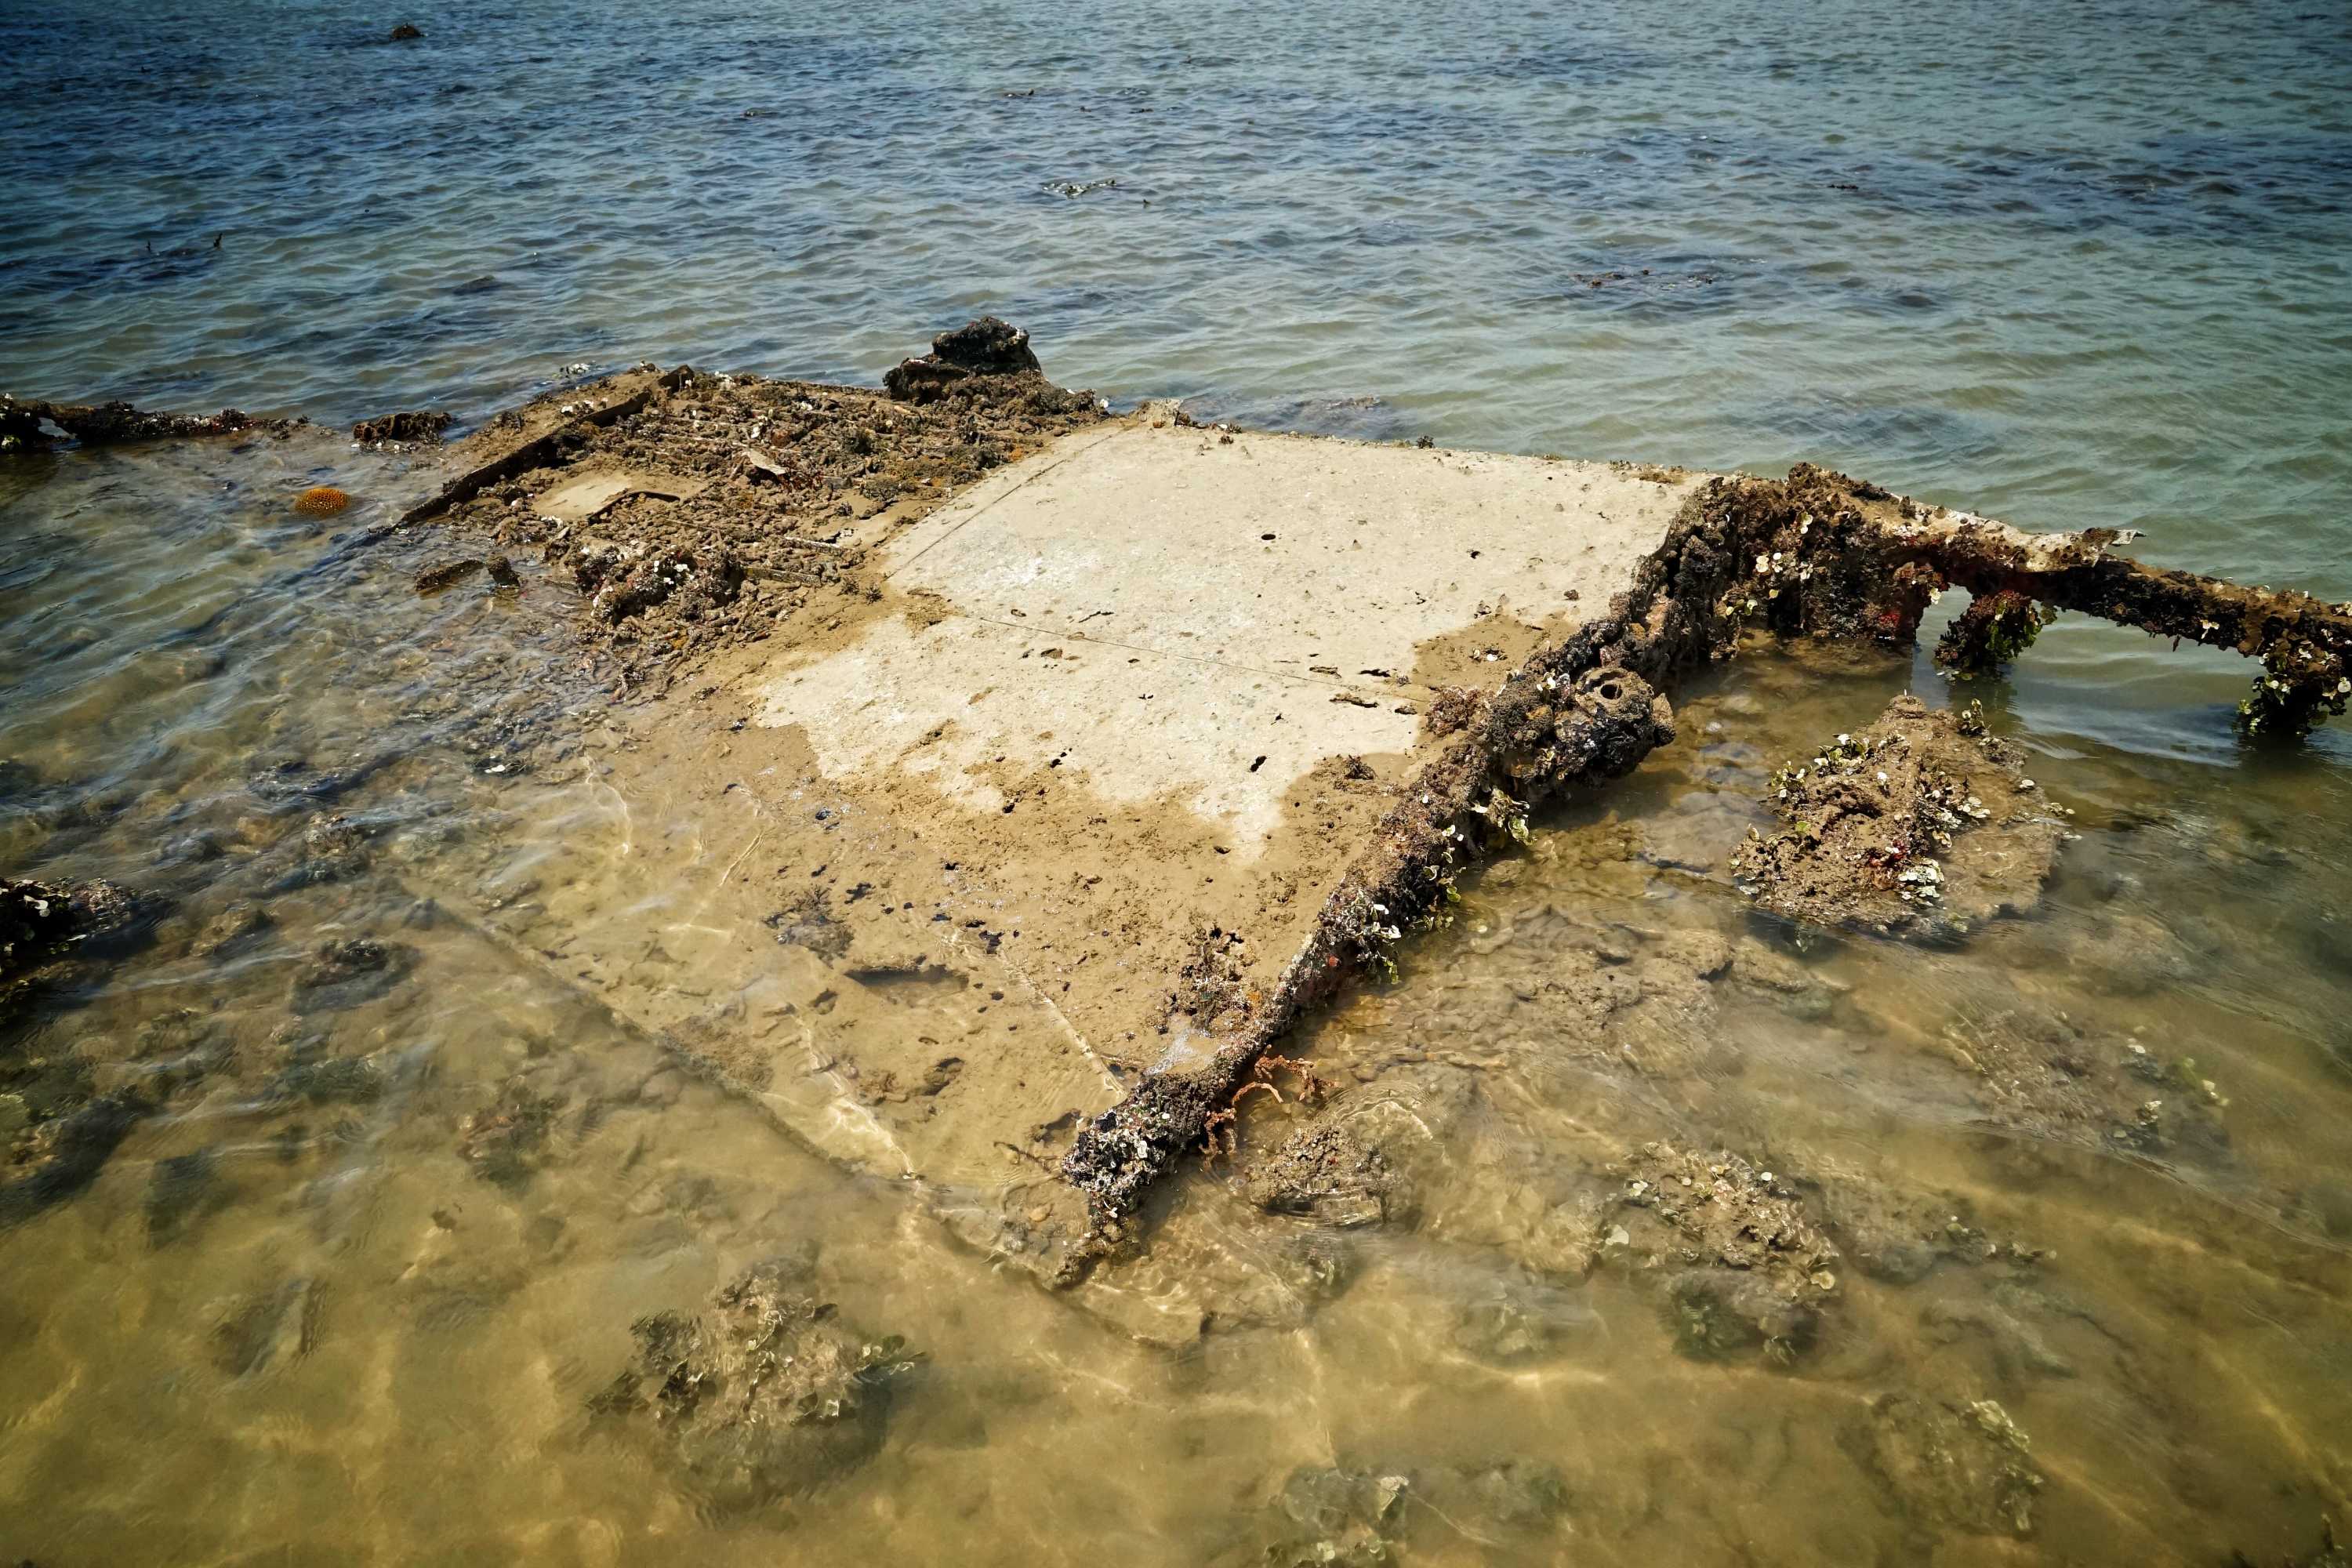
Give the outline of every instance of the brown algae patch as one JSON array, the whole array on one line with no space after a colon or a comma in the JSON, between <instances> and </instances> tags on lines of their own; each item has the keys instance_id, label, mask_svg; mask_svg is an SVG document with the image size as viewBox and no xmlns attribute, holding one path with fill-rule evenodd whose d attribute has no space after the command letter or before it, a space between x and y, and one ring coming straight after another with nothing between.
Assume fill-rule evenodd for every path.
<instances>
[{"instance_id":1,"label":"brown algae patch","mask_svg":"<svg viewBox=\"0 0 2352 1568\"><path fill-rule=\"evenodd\" d=\"M1987 731L1980 706L1960 712L1931 709L1908 694L1897 698L1873 726L1838 735L1809 758L1792 760L1770 776L1769 805L1786 827L1768 837L1755 830L1731 859L1730 875L1759 908L1811 925L1848 927L1882 933L1963 934L1988 919L2032 908L2065 834L2058 811L2022 771L2022 751Z\"/></svg>"}]
</instances>

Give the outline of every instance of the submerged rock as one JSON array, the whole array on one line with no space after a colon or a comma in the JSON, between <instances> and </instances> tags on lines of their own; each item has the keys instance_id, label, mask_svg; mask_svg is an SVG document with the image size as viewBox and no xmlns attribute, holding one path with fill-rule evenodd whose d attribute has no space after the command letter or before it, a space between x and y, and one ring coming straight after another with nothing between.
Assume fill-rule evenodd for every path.
<instances>
[{"instance_id":1,"label":"submerged rock","mask_svg":"<svg viewBox=\"0 0 2352 1568\"><path fill-rule=\"evenodd\" d=\"M78 1194L94 1182L109 1157L153 1107L136 1094L120 1093L93 1099L70 1114L35 1131L35 1168L28 1173L0 1185L0 1228L26 1220Z\"/></svg>"},{"instance_id":2,"label":"submerged rock","mask_svg":"<svg viewBox=\"0 0 2352 1568\"><path fill-rule=\"evenodd\" d=\"M1769 806L1789 826L1769 837L1755 834L1731 858L1730 875L1759 907L1812 925L1850 927L1885 933L1961 934L1984 920L2029 909L2037 901L2063 834L2058 809L2042 800L2021 771L2022 752L1985 731L1980 709L1931 711L1916 696L1899 696L1870 729L1838 737L1812 757L1791 762L1773 774Z\"/></svg>"},{"instance_id":3,"label":"submerged rock","mask_svg":"<svg viewBox=\"0 0 2352 1568\"><path fill-rule=\"evenodd\" d=\"M268 1292L215 1302L210 1339L215 1365L226 1375L239 1377L257 1374L280 1360L305 1355L316 1345L322 1301L320 1288L310 1279L299 1277L288 1279Z\"/></svg>"},{"instance_id":4,"label":"submerged rock","mask_svg":"<svg viewBox=\"0 0 2352 1568\"><path fill-rule=\"evenodd\" d=\"M1288 1475L1271 1506L1282 1518L1285 1539L1265 1550L1263 1562L1286 1565L1365 1565L1394 1563L1412 1540L1416 1524L1442 1521L1439 1535L1495 1544L1494 1535L1523 1537L1556 1531L1568 1515L1570 1494L1562 1475L1551 1466L1517 1459L1422 1469L1304 1466Z\"/></svg>"},{"instance_id":5,"label":"submerged rock","mask_svg":"<svg viewBox=\"0 0 2352 1568\"><path fill-rule=\"evenodd\" d=\"M68 946L102 951L116 949L131 939L151 911L142 900L112 883L98 879L79 883L50 883L29 880L0 879L0 975L39 963Z\"/></svg>"},{"instance_id":6,"label":"submerged rock","mask_svg":"<svg viewBox=\"0 0 2352 1568\"><path fill-rule=\"evenodd\" d=\"M161 1246L176 1237L194 1221L225 1204L227 1194L220 1184L218 1153L214 1149L205 1148L155 1163L142 1206L151 1244Z\"/></svg>"},{"instance_id":7,"label":"submerged rock","mask_svg":"<svg viewBox=\"0 0 2352 1568\"><path fill-rule=\"evenodd\" d=\"M484 567L485 563L480 557L467 557L434 564L421 570L415 579L415 590L421 595L429 595L442 591Z\"/></svg>"},{"instance_id":8,"label":"submerged rock","mask_svg":"<svg viewBox=\"0 0 2352 1568\"><path fill-rule=\"evenodd\" d=\"M506 1081L494 1103L467 1116L460 1128L457 1151L477 1176L494 1184L510 1188L523 1186L536 1172L539 1153L565 1102L561 1097L538 1093L520 1075Z\"/></svg>"},{"instance_id":9,"label":"submerged rock","mask_svg":"<svg viewBox=\"0 0 2352 1568\"><path fill-rule=\"evenodd\" d=\"M1477 1360L1507 1367L1549 1359L1559 1351L1566 1328L1586 1326L1591 1315L1580 1309L1563 1310L1559 1293L1538 1284L1515 1281L1498 1286L1480 1299L1461 1302L1454 1311L1449 1338L1454 1346Z\"/></svg>"},{"instance_id":10,"label":"submerged rock","mask_svg":"<svg viewBox=\"0 0 2352 1568\"><path fill-rule=\"evenodd\" d=\"M1821 1313L1808 1299L1764 1277L1726 1269L1693 1269L1671 1276L1668 1287L1671 1321L1682 1351L1697 1359L1723 1359L1757 1350L1780 1362L1791 1362L1811 1349L1820 1332Z\"/></svg>"},{"instance_id":11,"label":"submerged rock","mask_svg":"<svg viewBox=\"0 0 2352 1568\"><path fill-rule=\"evenodd\" d=\"M1328 1466L1295 1469L1276 1498L1274 1506L1304 1537L1269 1550L1266 1561L1285 1564L1374 1564L1392 1560L1392 1538L1402 1534L1411 1480L1399 1473L1381 1474Z\"/></svg>"},{"instance_id":12,"label":"submerged rock","mask_svg":"<svg viewBox=\"0 0 2352 1568\"><path fill-rule=\"evenodd\" d=\"M1042 412L1066 413L1092 406L1091 395L1054 387L1045 379L1026 331L989 315L935 336L929 354L909 358L885 374L884 385L890 397L903 403L928 404L950 395L1024 399Z\"/></svg>"},{"instance_id":13,"label":"submerged rock","mask_svg":"<svg viewBox=\"0 0 2352 1568\"><path fill-rule=\"evenodd\" d=\"M1827 1228L1862 1274L1887 1284L1916 1284L1945 1262L1971 1267L2003 1258L2030 1265L2042 1258L2038 1250L1996 1240L1970 1221L1965 1201L1957 1197L1936 1201L1860 1180L1829 1184L1823 1195Z\"/></svg>"},{"instance_id":14,"label":"submerged rock","mask_svg":"<svg viewBox=\"0 0 2352 1568\"><path fill-rule=\"evenodd\" d=\"M885 387L895 400L923 403L937 398L945 387L978 376L1001 376L1042 372L1042 365L1029 345L1028 332L991 315L934 336L931 353L908 359L885 374Z\"/></svg>"},{"instance_id":15,"label":"submerged rock","mask_svg":"<svg viewBox=\"0 0 2352 1568\"><path fill-rule=\"evenodd\" d=\"M2193 1057L2159 1057L2134 1040L2092 1035L2067 1016L2028 1005L2007 1008L1972 1004L1957 1011L1931 1043L1934 1051L1971 1077L1974 1095L1985 1113L2000 1123L2038 1138L2103 1145L2145 1156L2192 1156L2212 1163L2227 1157L2231 1138L2222 1114L2230 1102L2217 1083L2203 1077Z\"/></svg>"},{"instance_id":16,"label":"submerged rock","mask_svg":"<svg viewBox=\"0 0 2352 1568\"><path fill-rule=\"evenodd\" d=\"M597 1413L648 1421L665 1440L670 1458L695 1490L724 1512L754 1510L804 1494L870 1459L885 1440L893 1379L918 1361L897 1337L868 1341L815 1295L813 1270L800 1260L778 1258L758 1263L718 1290L699 1313L666 1311L641 1318L631 1328L639 1347L633 1363L591 1403Z\"/></svg>"},{"instance_id":17,"label":"submerged rock","mask_svg":"<svg viewBox=\"0 0 2352 1568\"><path fill-rule=\"evenodd\" d=\"M1401 1180L1381 1151L1360 1142L1343 1124L1327 1124L1298 1132L1249 1169L1244 1187L1251 1201L1268 1212L1307 1217L1328 1226L1349 1227L1383 1223L1407 1207Z\"/></svg>"},{"instance_id":18,"label":"submerged rock","mask_svg":"<svg viewBox=\"0 0 2352 1568\"><path fill-rule=\"evenodd\" d=\"M319 770L300 756L282 756L250 774L246 786L257 799L272 804L306 800L323 802L331 800L355 785L362 775L352 772Z\"/></svg>"},{"instance_id":19,"label":"submerged rock","mask_svg":"<svg viewBox=\"0 0 2352 1568\"><path fill-rule=\"evenodd\" d=\"M828 898L823 889L810 889L763 918L763 923L773 931L781 944L803 948L824 959L837 962L845 957L852 942L852 929L832 910Z\"/></svg>"},{"instance_id":20,"label":"submerged rock","mask_svg":"<svg viewBox=\"0 0 2352 1568\"><path fill-rule=\"evenodd\" d=\"M278 421L259 426L247 415L232 407L208 416L181 416L142 410L122 400L95 405L71 405L0 396L0 451L46 445L45 422L84 446L233 434L253 428L282 432L299 421Z\"/></svg>"},{"instance_id":21,"label":"submerged rock","mask_svg":"<svg viewBox=\"0 0 2352 1568\"><path fill-rule=\"evenodd\" d=\"M209 920L189 944L190 956L208 960L228 956L268 932L276 923L266 910L251 902L234 902Z\"/></svg>"},{"instance_id":22,"label":"submerged rock","mask_svg":"<svg viewBox=\"0 0 2352 1568\"><path fill-rule=\"evenodd\" d=\"M385 442L417 443L437 441L442 432L454 422L454 416L446 411L407 411L361 421L352 427L352 439L364 446ZM413 28L405 29L407 36L419 37ZM403 36L397 30L394 37Z\"/></svg>"},{"instance_id":23,"label":"submerged rock","mask_svg":"<svg viewBox=\"0 0 2352 1568\"><path fill-rule=\"evenodd\" d=\"M1922 1330L1928 1338L1944 1344L1969 1340L1983 1344L2005 1384L2013 1384L2027 1374L2064 1379L2077 1376L2076 1364L2034 1324L1998 1303L1977 1304L1940 1300L1928 1301L1921 1315Z\"/></svg>"},{"instance_id":24,"label":"submerged rock","mask_svg":"<svg viewBox=\"0 0 2352 1568\"><path fill-rule=\"evenodd\" d=\"M1900 1512L1918 1525L1984 1534L2032 1535L2034 1507L2044 1479L2031 1457L2029 1440L1999 1403L1984 1399L1965 1404L1890 1393L1872 1402L1865 1422L1849 1435L1848 1447Z\"/></svg>"},{"instance_id":25,"label":"submerged rock","mask_svg":"<svg viewBox=\"0 0 2352 1568\"><path fill-rule=\"evenodd\" d=\"M1706 1359L1760 1350L1769 1360L1789 1363L1811 1349L1818 1337L1823 1309L1838 1300L1840 1255L1790 1185L1728 1151L1708 1159L1651 1142L1627 1161L1621 1197L1601 1242L1601 1256L1623 1255L1640 1261L1642 1276L1665 1269L1668 1321L1685 1353Z\"/></svg>"},{"instance_id":26,"label":"submerged rock","mask_svg":"<svg viewBox=\"0 0 2352 1568\"><path fill-rule=\"evenodd\" d=\"M266 1101L274 1104L300 1100L315 1104L363 1104L380 1099L390 1085L384 1070L369 1058L327 1056L323 1041L299 1047L289 1053L289 1062L272 1079L266 1092Z\"/></svg>"},{"instance_id":27,"label":"submerged rock","mask_svg":"<svg viewBox=\"0 0 2352 1568\"><path fill-rule=\"evenodd\" d=\"M116 956L138 945L152 928L157 910L153 903L110 882L55 883L10 879L0 880L0 1023L33 993L70 974L79 961Z\"/></svg>"},{"instance_id":28,"label":"submerged rock","mask_svg":"<svg viewBox=\"0 0 2352 1568\"><path fill-rule=\"evenodd\" d=\"M282 882L291 886L308 886L344 879L366 868L370 860L363 831L341 814L314 816L306 825L300 841L297 866Z\"/></svg>"},{"instance_id":29,"label":"submerged rock","mask_svg":"<svg viewBox=\"0 0 2352 1568\"><path fill-rule=\"evenodd\" d=\"M2320 1526L2320 1541L2318 1549L2307 1556L2280 1558L2280 1568L2352 1568L2352 1552L2340 1544L2336 1535L2332 1521L2323 1518ZM2242 1551L2231 1553L2231 1568L2255 1568L2255 1560Z\"/></svg>"},{"instance_id":30,"label":"submerged rock","mask_svg":"<svg viewBox=\"0 0 2352 1568\"><path fill-rule=\"evenodd\" d=\"M401 944L387 944L364 936L327 942L298 971L291 984L290 1004L297 1015L346 1009L383 995L406 976L416 962L415 950Z\"/></svg>"},{"instance_id":31,"label":"submerged rock","mask_svg":"<svg viewBox=\"0 0 2352 1568\"><path fill-rule=\"evenodd\" d=\"M131 1089L165 1095L196 1083L234 1065L236 1054L235 1042L217 1020L194 1008L179 1008L161 1013L142 1024L126 1056L94 1040L84 1042L84 1051L98 1059L95 1080L101 1089Z\"/></svg>"}]
</instances>

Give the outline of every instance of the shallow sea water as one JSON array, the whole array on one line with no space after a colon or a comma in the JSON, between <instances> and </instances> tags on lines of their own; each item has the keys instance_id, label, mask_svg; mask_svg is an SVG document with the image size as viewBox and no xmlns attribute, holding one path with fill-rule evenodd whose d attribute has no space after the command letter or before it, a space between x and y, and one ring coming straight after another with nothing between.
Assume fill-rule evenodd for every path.
<instances>
[{"instance_id":1,"label":"shallow sea water","mask_svg":"<svg viewBox=\"0 0 2352 1568\"><path fill-rule=\"evenodd\" d=\"M2339 1388L2352 1365L2352 1050L2345 771L2321 753L2252 757L2228 771L2035 731L1983 689L2074 833L2043 906L1950 949L1793 934L1753 915L1721 870L1775 766L1910 687L1944 696L1925 661L1800 658L1762 648L1681 695L1682 737L1618 790L1538 822L1529 845L1466 885L1453 925L1407 944L1400 983L1348 997L1292 1047L1338 1088L1318 1115L1375 1141L1402 1179L1388 1225L1348 1226L1258 1212L1246 1179L1304 1113L1255 1097L1233 1162L1204 1162L1165 1191L1136 1289L1202 1288L1218 1322L1188 1351L1146 1345L961 1245L899 1184L829 1162L754 1105L701 1083L535 947L552 898L595 899L601 856L647 948L689 940L698 905L622 862L688 804L625 794L558 607L406 587L423 542L352 548L380 502L322 524L287 511L299 485L387 479L327 439L60 458L9 476L11 772L0 833L26 872L112 876L174 900L151 948L47 1004L0 1048L1 1109L37 1120L129 1089L155 1104L84 1186L34 1203L24 1183L52 1149L33 1127L1 1194L0 1496L9 1550L40 1561L757 1561L879 1550L919 1561L1484 1562L2146 1561L2199 1563L2309 1549L2352 1488ZM648 1418L598 1412L647 1314L691 1309L753 1261L812 1258L814 1289L858 1335L899 1335L925 1359L892 1380L878 1447L742 1504L737 1489L678 1467ZM1664 1269L1601 1244L1656 1142L1729 1170L1768 1170L1835 1239L1816 1323L1781 1343L1697 1337ZM402 955L386 990L305 988L318 945L364 933ZM333 813L362 829L365 863L310 876L305 828ZM2030 1485L1969 1445L1987 1407L2030 1441ZM908 1029L952 1027L969 998L900 999ZM197 950L219 915L244 909L269 921L217 955ZM204 574L128 572L199 552Z\"/></svg>"},{"instance_id":2,"label":"shallow sea water","mask_svg":"<svg viewBox=\"0 0 2352 1568\"><path fill-rule=\"evenodd\" d=\"M415 598L403 559L347 545L394 505L397 473L310 436L280 445L0 459L1 843L11 873L113 878L174 900L154 944L0 1044L9 1141L101 1090L135 1088L162 1103L65 1202L0 1199L0 1553L66 1562L791 1560L1618 1562L2274 1561L2349 1516L2352 1192L2352 778L2338 733L2289 756L2239 752L2225 718L2249 671L2067 621L1985 699L2079 832L2041 910L1948 951L1789 935L1753 920L1719 870L1769 768L1936 680L1927 667L1749 660L1678 699L1683 738L1607 799L1556 815L1403 956L1403 984L1351 996L1297 1043L1340 1090L1327 1114L1399 1129L1411 1219L1345 1231L1257 1214L1238 1185L1294 1111L1255 1103L1235 1168L1204 1165L1164 1194L1167 1256L1280 1282L1189 1352L1144 1347L955 1244L894 1184L827 1162L516 947L531 855L661 833L660 802L618 797L561 621L471 591ZM0 16L0 365L9 392L350 417L433 401L478 419L575 361L669 360L867 380L939 324L988 308L1029 325L1057 377L1267 424L1766 470L1809 458L2034 526L2145 526L2149 558L2346 595L2352 43L2337 11L2293 6L1468 8L1365 20L1358 8L710 7L595 24L537 1L417 20L422 46L371 42L394 19L351 6L15 6ZM691 1307L759 1258L806 1250L842 1321L917 1348L871 1458L745 1511L681 1473L644 1425L594 1415L644 1314ZM1654 1279L1561 1244L1561 1224L1656 1143L1770 1169L1845 1226L1817 1330L1801 1349L1698 1347ZM1917 1432L1989 1400L2032 1441L2031 1539L1987 1511L1998 1475L1905 1464ZM1865 1268L1867 1219L1942 1213L2006 1253ZM299 981L320 942L362 933L400 950L398 984L313 1005ZM310 880L302 834L331 812L362 830L367 864ZM1641 983L1603 1017L1559 983L1607 971ZM237 905L269 921L214 958L191 944ZM285 505L320 479L360 498L323 525ZM2008 1048L2077 1064L2066 1084L1999 1068ZM651 944L694 913L650 896L637 911ZM2131 1079L2135 1043L2179 1082Z\"/></svg>"}]
</instances>

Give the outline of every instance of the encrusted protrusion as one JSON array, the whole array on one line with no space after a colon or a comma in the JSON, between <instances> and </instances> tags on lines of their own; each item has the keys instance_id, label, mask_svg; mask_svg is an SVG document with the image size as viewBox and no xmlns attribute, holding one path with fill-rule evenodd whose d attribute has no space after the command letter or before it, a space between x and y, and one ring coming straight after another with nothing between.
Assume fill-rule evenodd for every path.
<instances>
[{"instance_id":1,"label":"encrusted protrusion","mask_svg":"<svg viewBox=\"0 0 2352 1568\"><path fill-rule=\"evenodd\" d=\"M1934 660L1958 680L1998 674L2032 646L2056 614L2025 595L2013 590L2000 590L1973 597L1965 610L1952 621L1934 651Z\"/></svg>"}]
</instances>

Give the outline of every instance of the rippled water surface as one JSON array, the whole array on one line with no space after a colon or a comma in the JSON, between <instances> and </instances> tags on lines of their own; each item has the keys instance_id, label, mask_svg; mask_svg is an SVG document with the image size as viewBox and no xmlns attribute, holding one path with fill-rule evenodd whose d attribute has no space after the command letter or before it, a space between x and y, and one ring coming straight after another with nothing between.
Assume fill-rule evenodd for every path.
<instances>
[{"instance_id":1,"label":"rippled water surface","mask_svg":"<svg viewBox=\"0 0 2352 1568\"><path fill-rule=\"evenodd\" d=\"M1234 1163L1202 1164L1165 1194L1156 1260L1220 1303L1219 1328L1182 1353L1144 1344L951 1239L897 1183L824 1159L754 1105L688 1079L544 932L559 897L686 953L700 911L643 871L639 847L693 833L681 804L626 791L625 748L554 615L474 589L418 598L404 546L352 543L398 504L399 468L318 434L248 445L0 459L0 869L137 885L170 903L146 950L46 1002L0 1045L0 1552L43 1562L434 1561L1550 1562L2274 1562L2352 1515L2352 785L2340 734L2286 756L2240 752L2224 721L2247 671L2070 620L1985 697L2076 833L2042 910L1950 950L1813 940L1755 922L1720 869L1772 765L1936 679L1926 667L1748 661L1681 700L1683 737L1618 793L1551 820L1403 956L1402 984L1351 997L1297 1043L1398 1177L1385 1225L1261 1213L1247 1177L1298 1113L1256 1098ZM1306 428L1766 470L1812 458L2029 524L2142 526L2150 559L2352 595L2344 409L2352 406L2352 27L2325 5L1033 7L487 7L415 15L423 41L376 42L396 16L257 2L222 8L23 4L0 12L0 382L16 394L353 417L430 402L478 420L572 363L660 359L867 380L938 326L988 308L1028 325L1057 378ZM872 1367L836 1447L750 1501L614 1394L650 1321L775 1256ZM1748 1338L1736 1307L1686 1292L1629 1186L1696 1174L1798 1205L1835 1248L1806 1318ZM60 1127L94 1104L137 1103L100 1162L56 1163ZM907 1028L956 1028L975 995L896 994ZM286 505L320 480L360 498L325 523ZM379 943L376 968L319 968L322 943Z\"/></svg>"}]
</instances>

